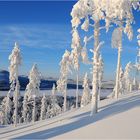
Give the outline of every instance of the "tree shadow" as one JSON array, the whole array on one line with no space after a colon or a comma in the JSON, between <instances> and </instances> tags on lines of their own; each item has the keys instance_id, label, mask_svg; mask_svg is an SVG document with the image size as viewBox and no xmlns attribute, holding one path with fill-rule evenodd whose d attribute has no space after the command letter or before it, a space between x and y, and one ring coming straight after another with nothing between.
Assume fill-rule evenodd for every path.
<instances>
[{"instance_id":1,"label":"tree shadow","mask_svg":"<svg viewBox=\"0 0 140 140\"><path fill-rule=\"evenodd\" d=\"M75 130L86 126L90 124L94 124L93 125L98 121L102 120L113 115L115 115L126 111L135 107L140 106L140 95L137 95L135 96L123 99L114 103L113 103L101 108L99 112L94 116L91 117L89 114L91 112L88 112L68 118L69 119L75 118L73 122L59 126L48 129L46 129L42 131L32 133L18 137L14 138L15 139L45 139L52 138L59 135ZM24 133L23 131L22 133Z\"/></svg>"}]
</instances>

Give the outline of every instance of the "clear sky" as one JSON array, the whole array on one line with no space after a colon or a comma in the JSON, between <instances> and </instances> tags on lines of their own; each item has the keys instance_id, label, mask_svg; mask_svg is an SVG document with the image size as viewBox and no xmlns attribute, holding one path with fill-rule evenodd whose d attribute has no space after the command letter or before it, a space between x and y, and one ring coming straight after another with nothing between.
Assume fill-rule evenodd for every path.
<instances>
[{"instance_id":1,"label":"clear sky","mask_svg":"<svg viewBox=\"0 0 140 140\"><path fill-rule=\"evenodd\" d=\"M4 2L0 1L0 69L8 69L9 62L8 57L11 52L13 48L14 42L17 41L20 46L22 54L23 60L22 65L20 70L20 74L28 74L31 68L33 63L37 63L41 73L45 76L50 77L59 77L59 62L61 59L61 57L65 50L66 49L70 50L71 40L71 21L70 23L71 18L70 13L72 8L76 1L41 1L43 2L36 1L32 1L28 2L28 1L21 2L15 1ZM105 79L114 79L115 72L117 60L117 50L111 48L111 39L112 29L107 33L104 31L101 32L101 40L106 42L105 43L101 50L103 57L105 65ZM122 62L123 68L129 60L130 61L135 62L137 43L136 37L137 35L137 29L140 28L140 12L134 12L135 24L133 25L134 33L134 38L130 43L126 37L124 37L123 42L123 47ZM87 71L88 73L91 66L83 65L82 63L81 68L81 77ZM90 42L87 48L92 48L94 42ZM89 34L93 34L91 30ZM92 54L91 55L89 51L90 58Z\"/></svg>"}]
</instances>

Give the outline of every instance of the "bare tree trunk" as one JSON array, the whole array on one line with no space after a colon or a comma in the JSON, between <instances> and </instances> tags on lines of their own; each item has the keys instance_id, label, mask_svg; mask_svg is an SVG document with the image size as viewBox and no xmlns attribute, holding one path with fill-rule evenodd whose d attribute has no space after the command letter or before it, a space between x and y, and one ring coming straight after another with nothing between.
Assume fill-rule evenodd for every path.
<instances>
[{"instance_id":1,"label":"bare tree trunk","mask_svg":"<svg viewBox=\"0 0 140 140\"><path fill-rule=\"evenodd\" d=\"M96 50L99 44L99 31L100 33L99 29L99 25L100 27L99 21L96 21L94 25L94 52L93 56L94 54L93 59L93 73L92 88L92 93L91 108L91 116L95 114L96 112L97 114L98 108L98 64L97 66L98 60L98 52Z\"/></svg>"},{"instance_id":2,"label":"bare tree trunk","mask_svg":"<svg viewBox=\"0 0 140 140\"><path fill-rule=\"evenodd\" d=\"M115 92L115 97L117 100L119 93L119 84L120 78L119 80L120 76L119 78L121 64L121 59L122 45L122 40L120 44L118 44L118 60L117 65L116 78ZM122 28L121 30L121 34L120 35L122 39Z\"/></svg>"},{"instance_id":3,"label":"bare tree trunk","mask_svg":"<svg viewBox=\"0 0 140 140\"><path fill-rule=\"evenodd\" d=\"M78 96L79 84L79 68L77 71L77 77L76 82L77 80L76 89L76 108L78 108Z\"/></svg>"}]
</instances>

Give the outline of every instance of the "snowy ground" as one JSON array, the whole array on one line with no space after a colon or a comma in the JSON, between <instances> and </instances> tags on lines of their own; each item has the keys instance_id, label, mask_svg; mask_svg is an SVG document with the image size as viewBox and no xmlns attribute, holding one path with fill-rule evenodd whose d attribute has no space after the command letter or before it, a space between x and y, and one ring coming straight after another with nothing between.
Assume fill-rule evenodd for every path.
<instances>
[{"instance_id":1,"label":"snowy ground","mask_svg":"<svg viewBox=\"0 0 140 140\"><path fill-rule=\"evenodd\" d=\"M36 123L24 124L20 125L15 128L12 126L6 127L1 127L0 130L0 139L55 139L85 139L102 138L111 139L115 138L128 139L140 139L140 131L139 133L140 127L140 91L137 92L128 94L127 94L120 97L119 100L111 99L107 99L100 102L99 107L99 113L94 116L95 117L90 117L90 105L86 106L87 107L72 110L58 116L54 118L42 121L34 122Z\"/></svg>"}]
</instances>

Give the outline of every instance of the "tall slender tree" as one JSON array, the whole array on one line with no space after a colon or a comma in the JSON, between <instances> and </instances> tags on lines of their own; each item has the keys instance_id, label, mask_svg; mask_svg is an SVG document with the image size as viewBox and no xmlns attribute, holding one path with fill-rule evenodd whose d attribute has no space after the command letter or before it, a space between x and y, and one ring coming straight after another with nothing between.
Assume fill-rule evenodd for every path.
<instances>
[{"instance_id":1,"label":"tall slender tree","mask_svg":"<svg viewBox=\"0 0 140 140\"><path fill-rule=\"evenodd\" d=\"M33 104L32 117L32 121L35 122L36 120L36 97L39 96L40 88L39 89L41 80L41 75L38 69L37 64L34 64L29 74L29 82L26 88L25 96L24 97L28 98L28 101L32 100L31 99L33 100ZM26 109L25 110L26 112Z\"/></svg>"},{"instance_id":2,"label":"tall slender tree","mask_svg":"<svg viewBox=\"0 0 140 140\"><path fill-rule=\"evenodd\" d=\"M72 34L72 42L71 46L72 50L71 52L71 56L73 59L72 58L73 62L72 60L74 67L74 68L76 71L76 76L77 74L76 79L76 109L78 106L78 93L79 87L78 89L79 85L79 71L80 65L81 51L82 50L80 42L80 38L78 32L76 28L74 28Z\"/></svg>"},{"instance_id":3,"label":"tall slender tree","mask_svg":"<svg viewBox=\"0 0 140 140\"><path fill-rule=\"evenodd\" d=\"M21 64L21 57L20 50L17 43L15 41L15 45L13 50L12 51L11 55L9 57L10 62L9 71L10 87L11 92L13 89L14 93L13 97L14 105L14 115L13 113L14 126L16 126L19 120L18 119L18 103L19 105L18 101L20 93L20 87L18 77L19 71L19 67Z\"/></svg>"},{"instance_id":4,"label":"tall slender tree","mask_svg":"<svg viewBox=\"0 0 140 140\"><path fill-rule=\"evenodd\" d=\"M68 74L70 71L71 62L70 59L70 52L66 50L62 57L62 59L60 63L60 76L58 81L57 82L57 89L58 91L63 93L64 97L63 107L63 111L66 111L67 109L67 80Z\"/></svg>"}]
</instances>

